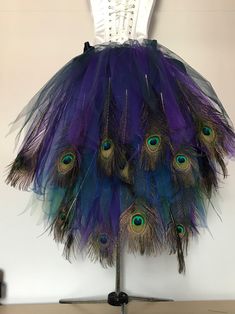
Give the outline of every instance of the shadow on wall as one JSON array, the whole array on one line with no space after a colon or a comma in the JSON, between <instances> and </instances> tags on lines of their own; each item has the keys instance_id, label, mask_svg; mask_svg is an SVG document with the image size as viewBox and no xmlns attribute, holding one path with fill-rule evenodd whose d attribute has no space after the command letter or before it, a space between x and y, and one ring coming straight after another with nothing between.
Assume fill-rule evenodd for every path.
<instances>
[{"instance_id":1,"label":"shadow on wall","mask_svg":"<svg viewBox=\"0 0 235 314\"><path fill-rule=\"evenodd\" d=\"M157 20L158 14L158 12L161 6L162 2L162 0L156 0L152 13L151 21L149 27L149 31L148 38L152 38L153 30L155 30L157 28L158 18Z\"/></svg>"},{"instance_id":2,"label":"shadow on wall","mask_svg":"<svg viewBox=\"0 0 235 314\"><path fill-rule=\"evenodd\" d=\"M4 271L0 269L0 306L1 304L1 300L5 299L6 297L7 292L6 285L4 282Z\"/></svg>"}]
</instances>

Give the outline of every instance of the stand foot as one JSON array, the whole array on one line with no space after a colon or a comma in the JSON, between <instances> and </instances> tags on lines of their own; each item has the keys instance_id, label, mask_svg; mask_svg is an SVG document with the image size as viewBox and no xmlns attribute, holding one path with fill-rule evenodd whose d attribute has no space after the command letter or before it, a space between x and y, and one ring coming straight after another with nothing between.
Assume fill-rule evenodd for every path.
<instances>
[{"instance_id":1,"label":"stand foot","mask_svg":"<svg viewBox=\"0 0 235 314\"><path fill-rule=\"evenodd\" d=\"M126 313L125 309L125 305L124 303L121 307L121 314L125 314Z\"/></svg>"},{"instance_id":2,"label":"stand foot","mask_svg":"<svg viewBox=\"0 0 235 314\"><path fill-rule=\"evenodd\" d=\"M172 302L175 301L171 299L159 298L143 297L136 296L129 296L129 300L131 301L135 301L150 302Z\"/></svg>"},{"instance_id":3,"label":"stand foot","mask_svg":"<svg viewBox=\"0 0 235 314\"><path fill-rule=\"evenodd\" d=\"M70 298L72 299L63 299L59 300L59 303L62 304L103 304L107 303L107 299L103 300L105 299L89 299L91 300L87 299L74 299Z\"/></svg>"}]
</instances>

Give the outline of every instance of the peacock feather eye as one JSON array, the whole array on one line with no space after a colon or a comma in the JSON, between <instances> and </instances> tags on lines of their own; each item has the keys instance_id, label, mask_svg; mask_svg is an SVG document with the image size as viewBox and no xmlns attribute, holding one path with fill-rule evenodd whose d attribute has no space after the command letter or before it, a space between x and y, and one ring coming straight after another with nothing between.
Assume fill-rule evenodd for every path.
<instances>
[{"instance_id":1,"label":"peacock feather eye","mask_svg":"<svg viewBox=\"0 0 235 314\"><path fill-rule=\"evenodd\" d=\"M144 218L140 215L135 215L132 219L132 224L136 226L140 226L144 224Z\"/></svg>"},{"instance_id":2,"label":"peacock feather eye","mask_svg":"<svg viewBox=\"0 0 235 314\"><path fill-rule=\"evenodd\" d=\"M160 141L160 136L156 135L153 135L149 136L146 140L147 148L152 152L156 152L159 148L161 140Z\"/></svg>"},{"instance_id":3,"label":"peacock feather eye","mask_svg":"<svg viewBox=\"0 0 235 314\"><path fill-rule=\"evenodd\" d=\"M177 154L174 159L174 160L173 164L175 169L177 170L184 171L188 170L191 166L191 163L189 157L183 154Z\"/></svg>"},{"instance_id":4,"label":"peacock feather eye","mask_svg":"<svg viewBox=\"0 0 235 314\"><path fill-rule=\"evenodd\" d=\"M204 140L209 143L211 143L215 141L216 135L215 131L212 127L208 125L204 125L201 130L201 135L203 139Z\"/></svg>"},{"instance_id":5,"label":"peacock feather eye","mask_svg":"<svg viewBox=\"0 0 235 314\"><path fill-rule=\"evenodd\" d=\"M72 151L65 151L67 152L63 152L58 162L57 166L59 173L64 174L68 173L74 166L75 165L76 157L75 153Z\"/></svg>"},{"instance_id":6,"label":"peacock feather eye","mask_svg":"<svg viewBox=\"0 0 235 314\"><path fill-rule=\"evenodd\" d=\"M180 165L185 163L186 161L187 163L187 157L183 155L178 155L176 158L177 163L180 164Z\"/></svg>"},{"instance_id":7,"label":"peacock feather eye","mask_svg":"<svg viewBox=\"0 0 235 314\"><path fill-rule=\"evenodd\" d=\"M114 150L114 145L112 140L107 138L102 141L100 149L101 149L101 154L103 158L108 159L112 154Z\"/></svg>"},{"instance_id":8,"label":"peacock feather eye","mask_svg":"<svg viewBox=\"0 0 235 314\"><path fill-rule=\"evenodd\" d=\"M108 238L107 234L100 234L99 237L99 241L101 245L107 245L108 243Z\"/></svg>"},{"instance_id":9,"label":"peacock feather eye","mask_svg":"<svg viewBox=\"0 0 235 314\"><path fill-rule=\"evenodd\" d=\"M74 156L70 154L67 154L67 155L63 157L62 162L66 165L70 164L73 160L74 158Z\"/></svg>"},{"instance_id":10,"label":"peacock feather eye","mask_svg":"<svg viewBox=\"0 0 235 314\"><path fill-rule=\"evenodd\" d=\"M102 144L102 149L106 151L110 149L111 149L112 145L112 141L109 139L107 139L103 141Z\"/></svg>"},{"instance_id":11,"label":"peacock feather eye","mask_svg":"<svg viewBox=\"0 0 235 314\"><path fill-rule=\"evenodd\" d=\"M185 228L182 224L178 224L176 227L177 234L182 238L185 234L186 232Z\"/></svg>"},{"instance_id":12,"label":"peacock feather eye","mask_svg":"<svg viewBox=\"0 0 235 314\"><path fill-rule=\"evenodd\" d=\"M144 216L141 214L140 213L133 215L131 218L131 228L133 232L137 233L141 233L145 230L146 224L146 220Z\"/></svg>"},{"instance_id":13,"label":"peacock feather eye","mask_svg":"<svg viewBox=\"0 0 235 314\"><path fill-rule=\"evenodd\" d=\"M210 136L212 133L212 129L210 127L204 126L202 129L202 133L206 136Z\"/></svg>"}]
</instances>

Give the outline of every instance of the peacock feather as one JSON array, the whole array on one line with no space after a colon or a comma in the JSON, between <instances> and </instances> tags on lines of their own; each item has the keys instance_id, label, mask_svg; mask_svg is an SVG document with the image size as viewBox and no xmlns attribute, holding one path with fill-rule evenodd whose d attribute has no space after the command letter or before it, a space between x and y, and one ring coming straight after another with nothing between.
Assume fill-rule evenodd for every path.
<instances>
[{"instance_id":1,"label":"peacock feather","mask_svg":"<svg viewBox=\"0 0 235 314\"><path fill-rule=\"evenodd\" d=\"M156 211L150 208L145 204L143 200L136 200L134 204L133 204L122 213L120 220L120 231L121 239L124 244L127 239L128 250L132 253L138 252L143 255L144 254L150 255L150 254L159 252L162 246L162 240L163 228L160 219L157 215Z\"/></svg>"}]
</instances>

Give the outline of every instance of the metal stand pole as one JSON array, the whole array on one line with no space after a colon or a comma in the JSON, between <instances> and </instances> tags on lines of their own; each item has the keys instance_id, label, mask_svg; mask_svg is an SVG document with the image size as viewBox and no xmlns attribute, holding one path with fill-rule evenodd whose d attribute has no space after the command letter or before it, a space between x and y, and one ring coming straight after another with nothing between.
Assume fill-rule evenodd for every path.
<instances>
[{"instance_id":1,"label":"metal stand pole","mask_svg":"<svg viewBox=\"0 0 235 314\"><path fill-rule=\"evenodd\" d=\"M115 292L110 293L108 296L108 302L110 305L117 306L121 306L121 314L125 314L125 306L128 302L128 295L124 292L121 291L121 258L120 245L121 247L120 241L120 237L118 236L116 247L116 283Z\"/></svg>"},{"instance_id":2,"label":"metal stand pole","mask_svg":"<svg viewBox=\"0 0 235 314\"><path fill-rule=\"evenodd\" d=\"M124 292L121 291L121 256L121 250L120 237L118 237L116 247L116 271L115 288L115 292L113 292L109 293L108 298L108 299L73 299L63 299L59 300L59 303L64 304L94 304L107 303L113 306L120 306L121 308L121 314L125 314L125 309L127 304L131 301L154 302L165 302L174 301L170 299L154 298L148 297L130 296L129 296Z\"/></svg>"},{"instance_id":3,"label":"metal stand pole","mask_svg":"<svg viewBox=\"0 0 235 314\"><path fill-rule=\"evenodd\" d=\"M118 239L116 247L116 292L119 293L120 291L120 287L121 283L120 285L121 280L120 275L121 277L121 262L120 245L120 239L118 236Z\"/></svg>"}]
</instances>

